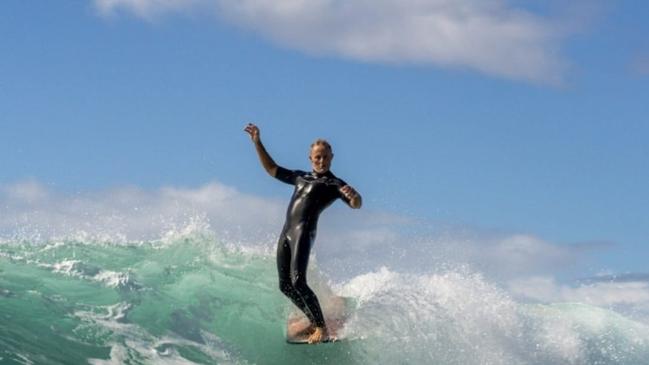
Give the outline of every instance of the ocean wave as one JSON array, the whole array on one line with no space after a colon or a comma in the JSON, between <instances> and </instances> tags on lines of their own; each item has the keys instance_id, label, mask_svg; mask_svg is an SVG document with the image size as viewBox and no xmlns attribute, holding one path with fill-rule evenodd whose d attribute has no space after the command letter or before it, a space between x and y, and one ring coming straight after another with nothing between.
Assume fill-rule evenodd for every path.
<instances>
[{"instance_id":1,"label":"ocean wave","mask_svg":"<svg viewBox=\"0 0 649 365\"><path fill-rule=\"evenodd\" d=\"M416 273L402 272L383 267L337 282L321 272L315 260L310 267L309 282L323 302L334 295L351 298L355 304L339 343L314 346L291 346L284 342L286 319L290 307L277 288L275 263L271 245L250 246L219 239L205 227L197 226L180 234L172 234L156 241L132 243L83 241L58 241L35 245L8 244L0 246L0 310L6 317L0 328L0 347L7 349L0 356L11 361L65 363L60 347L75 349L75 359L96 364L202 364L213 363L236 364L396 364L496 364L646 365L649 357L649 326L609 309L575 303L528 303L515 299L502 287L468 266L459 265ZM27 333L38 333L42 337L30 337Z\"/></svg>"}]
</instances>

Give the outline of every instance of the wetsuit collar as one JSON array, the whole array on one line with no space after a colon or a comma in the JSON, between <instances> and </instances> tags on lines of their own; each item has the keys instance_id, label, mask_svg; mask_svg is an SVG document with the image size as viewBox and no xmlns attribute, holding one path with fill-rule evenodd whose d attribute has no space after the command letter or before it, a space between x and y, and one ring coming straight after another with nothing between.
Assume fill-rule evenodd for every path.
<instances>
[{"instance_id":1,"label":"wetsuit collar","mask_svg":"<svg viewBox=\"0 0 649 365\"><path fill-rule=\"evenodd\" d=\"M330 169L328 171L322 174L315 172L317 171L312 171L311 173L314 177L318 178L323 177L332 177L334 176Z\"/></svg>"}]
</instances>

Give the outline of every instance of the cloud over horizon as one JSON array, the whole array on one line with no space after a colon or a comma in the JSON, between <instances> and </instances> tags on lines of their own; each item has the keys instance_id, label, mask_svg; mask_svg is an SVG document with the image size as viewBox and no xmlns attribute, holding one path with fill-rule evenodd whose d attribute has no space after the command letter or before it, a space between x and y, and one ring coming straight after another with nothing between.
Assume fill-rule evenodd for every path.
<instances>
[{"instance_id":1,"label":"cloud over horizon","mask_svg":"<svg viewBox=\"0 0 649 365\"><path fill-rule=\"evenodd\" d=\"M563 35L553 20L539 16L522 8L517 8L502 0L356 0L352 1L326 0L305 1L301 0L276 1L268 0L93 0L101 15L107 16L121 11L130 12L143 19L151 20L167 14L201 9L201 13L207 9L223 20L243 29L255 32L276 44L313 55L335 56L356 61L389 64L411 64L474 70L489 75L544 84L560 84L567 64L558 53Z\"/></svg>"},{"instance_id":2,"label":"cloud over horizon","mask_svg":"<svg viewBox=\"0 0 649 365\"><path fill-rule=\"evenodd\" d=\"M586 284L582 283L576 285L560 284L555 278L548 276L537 276L528 278L514 279L508 283L510 292L523 298L548 303L566 302L587 304L601 307L619 309L649 318L649 282L643 280L598 282Z\"/></svg>"},{"instance_id":3,"label":"cloud over horizon","mask_svg":"<svg viewBox=\"0 0 649 365\"><path fill-rule=\"evenodd\" d=\"M279 224L283 211L282 205L276 201L240 193L235 189L216 182L210 183L197 188L164 187L153 191L146 190L136 187L123 187L102 191L65 194L50 190L35 180L0 186L0 202L3 206L0 218L0 234L9 238L49 240L47 239L67 239L82 236L89 239L137 241L157 239L170 232L180 231L194 224L209 225L209 229L234 239L240 239L244 236L258 240L270 227Z\"/></svg>"}]
</instances>

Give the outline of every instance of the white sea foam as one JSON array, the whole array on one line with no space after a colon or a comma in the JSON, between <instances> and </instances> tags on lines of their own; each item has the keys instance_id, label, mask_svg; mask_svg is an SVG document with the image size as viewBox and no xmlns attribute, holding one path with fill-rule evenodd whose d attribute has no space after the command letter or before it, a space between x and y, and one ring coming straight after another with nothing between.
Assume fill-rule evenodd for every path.
<instances>
[{"instance_id":1,"label":"white sea foam","mask_svg":"<svg viewBox=\"0 0 649 365\"><path fill-rule=\"evenodd\" d=\"M65 260L51 264L43 263L38 262L38 266L49 269L53 272L69 276L76 277L101 283L108 287L114 288L133 289L142 287L133 278L129 272L119 272L108 270L103 270L95 266L86 264L80 260Z\"/></svg>"},{"instance_id":2,"label":"white sea foam","mask_svg":"<svg viewBox=\"0 0 649 365\"><path fill-rule=\"evenodd\" d=\"M532 365L563 364L638 364L649 355L649 327L607 310L585 305L551 306L516 302L502 289L488 282L479 274L463 269L437 274L417 275L397 273L384 268L374 272L358 276L337 289L340 294L357 299L357 309L345 328L344 337L359 339L368 364L372 362L386 364L404 361L408 363L473 364L528 364ZM380 350L380 357L372 354Z\"/></svg>"},{"instance_id":3,"label":"white sea foam","mask_svg":"<svg viewBox=\"0 0 649 365\"><path fill-rule=\"evenodd\" d=\"M16 353L15 355L21 363L21 364L26 365L34 365L34 363L26 354Z\"/></svg>"},{"instance_id":4,"label":"white sea foam","mask_svg":"<svg viewBox=\"0 0 649 365\"><path fill-rule=\"evenodd\" d=\"M85 324L81 328L100 328L99 337L108 335L109 340L104 344L111 347L109 359L88 359L89 364L104 365L119 365L135 361L136 363L174 365L197 364L179 355L177 348L181 346L195 348L210 357L214 363L223 364L245 364L245 361L238 360L226 351L220 339L215 335L202 331L202 343L181 338L171 333L160 337L154 336L137 325L123 322L132 305L125 302L121 302L114 305L99 307L92 311L78 311L73 314Z\"/></svg>"}]
</instances>

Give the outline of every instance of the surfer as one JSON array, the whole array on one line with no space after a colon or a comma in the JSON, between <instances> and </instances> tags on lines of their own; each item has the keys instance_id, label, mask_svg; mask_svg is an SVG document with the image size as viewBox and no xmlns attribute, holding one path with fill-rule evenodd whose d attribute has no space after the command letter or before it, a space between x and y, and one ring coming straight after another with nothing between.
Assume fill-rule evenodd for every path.
<instances>
[{"instance_id":1,"label":"surfer","mask_svg":"<svg viewBox=\"0 0 649 365\"><path fill-rule=\"evenodd\" d=\"M306 274L311 246L315 239L318 219L321 212L339 198L352 208L357 209L362 206L362 199L356 190L334 175L330 170L331 162L334 156L330 144L322 139L316 140L311 146L309 155L312 171L290 170L277 165L267 152L261 141L259 128L250 122L244 129L251 137L262 165L268 174L287 184L295 185L295 189L287 209L286 220L278 241L277 254L277 264L280 290L304 313L311 323L307 331L309 344L325 341L329 336L322 311L318 299L306 283Z\"/></svg>"}]
</instances>

